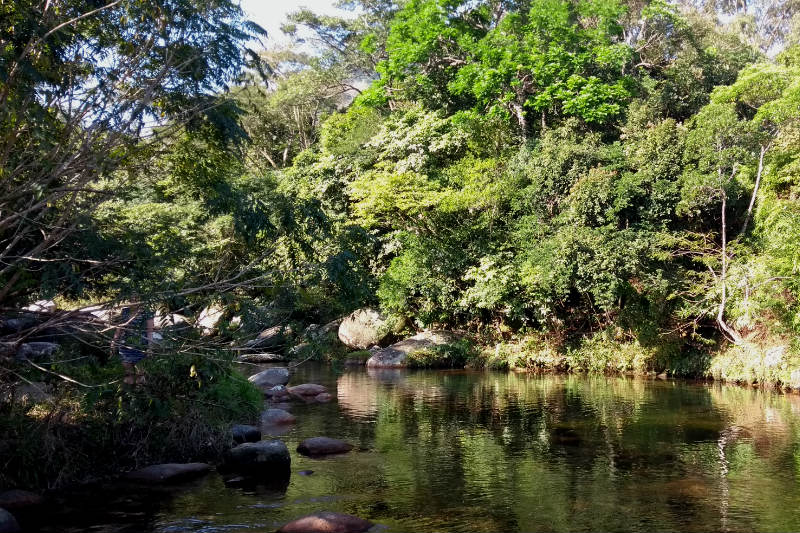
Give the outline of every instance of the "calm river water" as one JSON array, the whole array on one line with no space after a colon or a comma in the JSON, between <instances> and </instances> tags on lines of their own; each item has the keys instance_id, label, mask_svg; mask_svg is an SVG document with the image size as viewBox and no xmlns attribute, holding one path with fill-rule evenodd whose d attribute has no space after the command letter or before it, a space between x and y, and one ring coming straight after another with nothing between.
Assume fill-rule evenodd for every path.
<instances>
[{"instance_id":1,"label":"calm river water","mask_svg":"<svg viewBox=\"0 0 800 533\"><path fill-rule=\"evenodd\" d=\"M216 473L184 487L154 492L111 488L71 496L41 531L150 532L270 532L291 519L319 510L341 511L370 519L389 532L638 531L800 531L800 396L770 393L738 387L611 377L537 376L509 373L339 370L305 364L291 381L324 383L338 398L330 404L294 405L291 410L299 422L282 436L292 452L292 476L288 487L250 490L226 487ZM357 445L351 454L311 460L294 453L299 440L320 435L340 438Z\"/></svg>"}]
</instances>

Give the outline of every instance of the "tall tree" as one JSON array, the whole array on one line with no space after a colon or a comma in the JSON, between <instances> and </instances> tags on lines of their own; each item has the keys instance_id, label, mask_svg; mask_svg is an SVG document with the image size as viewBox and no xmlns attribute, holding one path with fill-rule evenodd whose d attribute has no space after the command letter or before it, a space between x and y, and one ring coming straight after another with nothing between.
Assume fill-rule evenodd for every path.
<instances>
[{"instance_id":1,"label":"tall tree","mask_svg":"<svg viewBox=\"0 0 800 533\"><path fill-rule=\"evenodd\" d=\"M230 0L163 0L153 1L23 0L0 5L0 236L0 303L11 296L23 298L42 266L54 262L64 265L80 260L59 247L98 202L114 191L104 190L100 180L129 165L146 164L148 155L156 153L184 128L212 122L223 132L237 134L236 113L224 95L229 83L240 75L250 56L244 44L264 33L258 26L246 20L240 7Z\"/></svg>"}]
</instances>

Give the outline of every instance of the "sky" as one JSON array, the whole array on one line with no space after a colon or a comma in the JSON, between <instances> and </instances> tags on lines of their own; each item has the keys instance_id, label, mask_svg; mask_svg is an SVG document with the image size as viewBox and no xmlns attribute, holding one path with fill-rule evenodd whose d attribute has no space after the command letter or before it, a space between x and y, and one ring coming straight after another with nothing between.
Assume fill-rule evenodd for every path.
<instances>
[{"instance_id":1,"label":"sky","mask_svg":"<svg viewBox=\"0 0 800 533\"><path fill-rule=\"evenodd\" d=\"M338 10L333 7L334 0L241 0L241 5L249 18L263 27L271 37L267 43L274 43L285 42L285 37L280 30L280 26L286 19L286 15L301 8L306 7L317 13L326 14L346 14L346 11Z\"/></svg>"}]
</instances>

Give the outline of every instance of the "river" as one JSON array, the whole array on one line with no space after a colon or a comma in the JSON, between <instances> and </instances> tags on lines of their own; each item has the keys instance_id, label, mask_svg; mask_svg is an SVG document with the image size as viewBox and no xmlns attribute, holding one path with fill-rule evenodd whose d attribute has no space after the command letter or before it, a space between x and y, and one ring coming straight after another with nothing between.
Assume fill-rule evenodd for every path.
<instances>
[{"instance_id":1,"label":"river","mask_svg":"<svg viewBox=\"0 0 800 533\"><path fill-rule=\"evenodd\" d=\"M306 363L294 375L291 383L311 382L325 384L338 398L329 404L294 405L291 410L299 421L281 437L292 451L292 477L287 487L228 488L217 473L185 486L155 491L108 487L87 489L63 496L56 510L43 519L42 532L94 531L103 533L270 532L290 520L317 510L332 510L368 518L388 532L613 531L800 531L800 397L734 386L602 376L568 376L456 371L368 371L361 368L336 370ZM348 440L357 448L346 455L317 459L302 457L294 451L300 439L322 435Z\"/></svg>"}]
</instances>

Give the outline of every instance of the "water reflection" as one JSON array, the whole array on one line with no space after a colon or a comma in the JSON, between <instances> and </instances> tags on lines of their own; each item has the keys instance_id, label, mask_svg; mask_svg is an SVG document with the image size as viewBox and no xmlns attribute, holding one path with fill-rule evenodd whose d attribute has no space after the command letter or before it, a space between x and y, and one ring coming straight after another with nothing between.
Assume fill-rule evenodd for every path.
<instances>
[{"instance_id":1,"label":"water reflection","mask_svg":"<svg viewBox=\"0 0 800 533\"><path fill-rule=\"evenodd\" d=\"M175 495L152 512L156 518L143 530L141 518L135 521L139 531L272 531L284 522L310 512L326 509L356 514L387 526L389 531L549 531L553 530L664 531L788 531L800 529L800 433L800 397L734 387L605 377L557 376L462 372L416 372L350 369L338 375L325 367L303 365L292 381L322 383L335 392L338 400L329 404L295 404L291 410L298 420L283 437L292 451L301 439L322 434L355 443L357 452L325 459L312 459L293 454L292 471L313 470L312 476L294 475L284 493L225 486L216 475ZM95 531L122 531L104 526L93 525Z\"/></svg>"}]
</instances>

